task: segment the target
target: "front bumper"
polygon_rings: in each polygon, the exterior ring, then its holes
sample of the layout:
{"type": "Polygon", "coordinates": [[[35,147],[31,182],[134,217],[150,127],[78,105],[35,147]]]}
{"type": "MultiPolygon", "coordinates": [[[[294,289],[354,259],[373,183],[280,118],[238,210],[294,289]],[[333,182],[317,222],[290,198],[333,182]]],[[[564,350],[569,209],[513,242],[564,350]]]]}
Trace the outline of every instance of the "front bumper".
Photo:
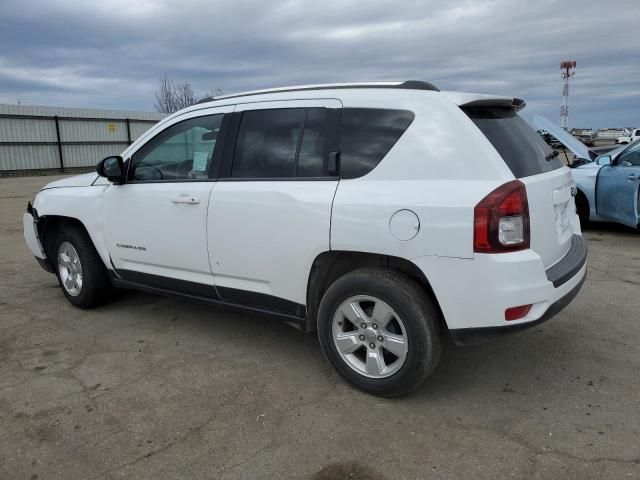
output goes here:
{"type": "Polygon", "coordinates": [[[39,238],[37,222],[34,217],[34,213],[37,216],[34,209],[31,209],[23,214],[23,232],[25,241],[29,249],[36,258],[47,259],[42,245],[39,238]]]}
{"type": "Polygon", "coordinates": [[[474,343],[482,337],[491,337],[509,331],[519,331],[551,318],[569,303],[578,293],[586,277],[587,243],[581,235],[574,235],[570,251],[557,263],[546,270],[539,255],[531,249],[503,254],[476,254],[473,259],[463,259],[436,257],[422,257],[413,261],[427,277],[440,306],[448,328],[454,340],[461,344],[474,343]],[[523,318],[512,321],[505,320],[505,310],[519,305],[532,305],[528,314],[523,318]]]}
{"type": "Polygon", "coordinates": [[[36,220],[37,216],[37,212],[29,204],[28,211],[23,214],[23,232],[25,241],[27,246],[38,262],[41,267],[49,273],[53,273],[53,270],[47,258],[43,247],[39,237],[38,229],[38,225],[36,220]]]}

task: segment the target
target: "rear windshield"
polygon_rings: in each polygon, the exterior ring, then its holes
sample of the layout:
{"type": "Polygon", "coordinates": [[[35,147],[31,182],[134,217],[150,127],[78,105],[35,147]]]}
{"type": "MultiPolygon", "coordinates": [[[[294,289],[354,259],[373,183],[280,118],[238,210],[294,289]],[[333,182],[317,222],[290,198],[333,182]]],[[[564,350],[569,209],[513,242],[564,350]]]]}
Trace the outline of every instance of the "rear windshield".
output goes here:
{"type": "Polygon", "coordinates": [[[526,177],[554,170],[564,166],[559,157],[552,158],[552,151],[546,143],[512,108],[494,107],[469,107],[463,109],[499,153],[516,178],[526,177]]]}

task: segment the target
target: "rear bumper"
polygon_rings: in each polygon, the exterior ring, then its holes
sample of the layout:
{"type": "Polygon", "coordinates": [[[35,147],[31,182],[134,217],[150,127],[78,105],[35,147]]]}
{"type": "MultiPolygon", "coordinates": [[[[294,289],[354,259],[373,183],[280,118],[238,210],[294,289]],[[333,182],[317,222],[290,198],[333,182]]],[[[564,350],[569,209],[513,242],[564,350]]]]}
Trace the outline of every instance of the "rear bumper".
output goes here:
{"type": "Polygon", "coordinates": [[[556,264],[546,270],[547,279],[551,282],[556,289],[568,281],[578,273],[586,263],[588,249],[586,240],[580,235],[573,235],[571,247],[565,256],[556,264]]]}
{"type": "Polygon", "coordinates": [[[582,236],[576,235],[572,240],[571,248],[561,260],[546,270],[540,256],[532,250],[526,250],[502,254],[476,254],[473,259],[433,257],[422,257],[413,261],[425,274],[437,299],[450,332],[462,344],[474,343],[470,339],[493,336],[510,331],[519,331],[549,319],[567,305],[576,296],[584,281],[586,274],[587,243],[582,236]],[[531,305],[529,313],[521,319],[510,321],[505,320],[505,310],[524,305],[531,305]]]}
{"type": "Polygon", "coordinates": [[[579,283],[568,292],[565,296],[553,303],[539,319],[529,322],[512,326],[512,325],[495,327],[473,328],[451,330],[450,335],[454,343],[459,346],[468,346],[482,343],[507,335],[520,332],[545,322],[563,310],[575,297],[582,287],[587,275],[583,275],[579,283]]]}

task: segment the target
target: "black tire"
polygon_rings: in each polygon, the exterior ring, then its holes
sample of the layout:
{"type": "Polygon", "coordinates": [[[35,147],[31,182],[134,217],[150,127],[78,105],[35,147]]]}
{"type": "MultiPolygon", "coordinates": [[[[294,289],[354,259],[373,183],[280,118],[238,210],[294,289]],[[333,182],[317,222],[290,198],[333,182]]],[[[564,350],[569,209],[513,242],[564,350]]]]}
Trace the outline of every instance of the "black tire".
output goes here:
{"type": "Polygon", "coordinates": [[[581,226],[583,228],[587,226],[589,222],[590,213],[590,209],[588,201],[584,194],[582,192],[578,192],[575,200],[576,206],[576,212],[579,218],[581,226]]]}
{"type": "Polygon", "coordinates": [[[409,393],[421,385],[432,372],[440,360],[443,343],[442,318],[438,308],[420,285],[408,277],[391,269],[377,268],[362,268],[349,273],[336,280],[328,289],[321,300],[318,313],[318,336],[323,352],[341,376],[358,388],[371,394],[388,397],[400,396],[409,393]],[[408,348],[404,363],[393,375],[383,378],[370,378],[360,373],[350,366],[340,355],[333,339],[332,325],[336,312],[342,303],[351,297],[360,295],[370,296],[381,300],[391,307],[402,320],[406,333],[408,348]]]}
{"type": "Polygon", "coordinates": [[[65,226],[60,229],[53,243],[53,250],[49,256],[62,291],[71,304],[80,308],[88,309],[102,304],[111,298],[113,288],[108,277],[107,271],[90,238],[83,228],[76,226],[65,226]],[[63,284],[58,257],[61,245],[65,242],[71,244],[77,253],[79,258],[82,270],[82,286],[78,295],[71,295],[63,284]]]}

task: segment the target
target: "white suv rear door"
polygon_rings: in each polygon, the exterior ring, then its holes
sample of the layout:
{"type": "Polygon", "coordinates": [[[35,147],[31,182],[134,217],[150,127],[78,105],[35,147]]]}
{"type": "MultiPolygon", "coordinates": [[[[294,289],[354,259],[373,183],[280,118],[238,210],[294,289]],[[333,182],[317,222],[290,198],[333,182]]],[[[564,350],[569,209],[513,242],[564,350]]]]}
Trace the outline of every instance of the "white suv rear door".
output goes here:
{"type": "Polygon", "coordinates": [[[303,315],[309,271],[316,255],[329,250],[331,209],[339,177],[331,175],[332,153],[338,149],[341,102],[335,99],[320,99],[237,104],[224,151],[223,171],[211,197],[207,222],[209,255],[217,292],[223,300],[303,315]]]}

